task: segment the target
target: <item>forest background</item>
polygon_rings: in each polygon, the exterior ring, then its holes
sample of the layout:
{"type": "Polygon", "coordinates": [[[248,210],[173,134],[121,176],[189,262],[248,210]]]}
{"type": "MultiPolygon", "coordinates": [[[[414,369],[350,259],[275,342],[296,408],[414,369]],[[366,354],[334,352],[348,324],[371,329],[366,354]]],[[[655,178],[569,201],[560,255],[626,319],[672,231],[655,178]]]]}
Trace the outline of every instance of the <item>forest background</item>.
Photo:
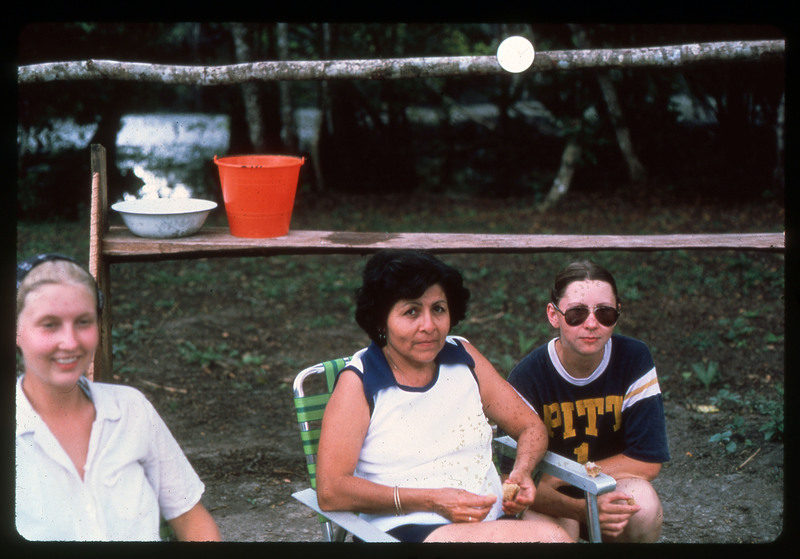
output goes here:
{"type": "MultiPolygon", "coordinates": [[[[255,82],[207,87],[118,80],[59,80],[20,84],[18,103],[19,156],[18,213],[26,217],[54,215],[72,217],[87,202],[81,179],[87,171],[85,159],[72,152],[55,161],[46,137],[63,118],[92,130],[91,142],[106,145],[111,163],[116,161],[116,139],[125,115],[147,113],[223,114],[230,118],[228,153],[292,153],[313,156],[314,172],[305,173],[313,191],[363,193],[414,192],[529,197],[542,204],[564,159],[571,156],[574,187],[595,190],[625,185],[630,195],[647,194],[647,175],[664,179],[675,196],[697,195],[697,182],[686,188],[679,177],[696,176],[703,194],[733,201],[782,195],[784,87],[783,57],[762,60],[597,71],[533,72],[526,74],[412,79],[255,82]],[[313,133],[302,137],[304,109],[316,109],[313,133]],[[628,137],[629,147],[620,140],[622,132],[628,137]]],[[[32,23],[20,29],[18,62],[20,66],[53,61],[99,59],[159,64],[211,66],[267,60],[336,60],[493,55],[501,38],[515,33],[529,37],[538,51],[584,48],[627,48],[723,41],[782,39],[780,27],[746,25],[382,24],[87,23],[32,23]]],[[[138,177],[117,174],[110,182],[110,198],[142,182],[138,177]]],[[[213,173],[205,173],[199,192],[212,196],[219,189],[213,173]]]]}
{"type": "MultiPolygon", "coordinates": [[[[47,250],[88,256],[89,143],[102,143],[108,151],[110,203],[147,185],[131,158],[161,171],[169,188],[190,184],[194,195],[221,203],[209,224],[226,224],[213,154],[282,153],[305,156],[292,228],[373,231],[445,231],[604,234],[785,231],[784,169],[785,59],[770,59],[599,71],[559,71],[463,77],[272,82],[201,86],[113,80],[67,80],[19,84],[17,100],[16,248],[20,257],[47,250]],[[179,136],[193,115],[204,115],[204,134],[222,121],[224,144],[132,151],[119,138],[132,116],[172,121],[179,136]],[[62,144],[65,129],[72,130],[71,141],[62,144]]],[[[667,516],[662,542],[769,542],[779,537],[784,521],[785,262],[783,254],[724,251],[602,252],[568,254],[452,256],[474,294],[470,318],[459,333],[473,340],[504,375],[528,351],[552,335],[541,314],[552,274],[571,258],[593,257],[610,266],[621,283],[626,312],[619,331],[647,340],[654,354],[667,407],[673,459],[660,478],[667,516]]],[[[137,386],[155,403],[208,485],[207,503],[228,540],[296,541],[318,538],[316,523],[287,496],[306,482],[290,401],[290,380],[300,368],[363,347],[365,338],[352,324],[352,297],[363,258],[306,256],[118,264],[112,269],[114,368],[104,379],[137,386]]],[[[493,23],[372,23],[34,22],[19,28],[18,66],[57,61],[97,59],[165,64],[215,66],[266,60],[309,60],[494,55],[501,39],[514,33],[530,38],[539,52],[591,48],[628,48],[715,42],[784,39],[781,27],[756,25],[551,24],[493,23]]]]}

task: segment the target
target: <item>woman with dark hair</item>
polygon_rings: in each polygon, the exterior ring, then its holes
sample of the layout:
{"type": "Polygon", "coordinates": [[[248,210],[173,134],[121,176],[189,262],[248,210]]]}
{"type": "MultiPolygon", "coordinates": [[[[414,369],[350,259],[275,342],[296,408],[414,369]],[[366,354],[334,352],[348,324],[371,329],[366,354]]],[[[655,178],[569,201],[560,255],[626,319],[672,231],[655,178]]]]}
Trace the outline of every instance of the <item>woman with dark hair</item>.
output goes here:
{"type": "MultiPolygon", "coordinates": [[[[546,313],[549,322],[560,334],[526,356],[510,373],[508,380],[533,407],[546,426],[549,437],[549,451],[583,463],[594,462],[617,481],[617,489],[598,498],[599,518],[604,541],[657,541],[663,524],[661,503],[651,483],[659,474],[662,463],[670,460],[662,399],[652,355],[643,342],[613,332],[622,311],[614,277],[605,268],[591,261],[573,262],[556,275],[546,313]]],[[[562,481],[545,475],[540,482],[534,508],[559,518],[574,537],[585,529],[586,504],[581,495],[569,495],[562,481]]]]}
{"type": "Polygon", "coordinates": [[[385,319],[390,309],[397,300],[414,298],[420,295],[429,287],[435,284],[439,284],[447,297],[451,330],[465,317],[470,292],[463,284],[462,276],[458,271],[429,254],[420,252],[382,251],[376,254],[368,263],[363,272],[363,284],[357,291],[357,307],[355,313],[356,321],[372,340],[382,347],[385,345],[385,319]]]}
{"type": "Polygon", "coordinates": [[[352,510],[402,541],[566,542],[572,540],[553,518],[526,510],[536,495],[530,473],[547,448],[544,425],[481,353],[465,340],[449,335],[451,328],[465,317],[469,294],[458,271],[430,255],[413,251],[382,251],[371,258],[365,266],[362,285],[357,292],[356,320],[372,340],[371,346],[357,352],[339,376],[324,415],[317,462],[318,499],[323,510],[352,510]],[[492,460],[490,419],[518,440],[518,453],[507,482],[519,492],[504,500],[502,483],[492,460]]]}

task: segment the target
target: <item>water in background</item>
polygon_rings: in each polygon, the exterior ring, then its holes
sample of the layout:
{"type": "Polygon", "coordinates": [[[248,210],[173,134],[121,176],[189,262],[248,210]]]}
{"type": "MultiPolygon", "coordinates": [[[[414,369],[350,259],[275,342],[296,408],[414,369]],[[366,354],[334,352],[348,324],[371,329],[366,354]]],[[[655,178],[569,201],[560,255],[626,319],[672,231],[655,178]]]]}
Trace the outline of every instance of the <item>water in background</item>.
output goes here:
{"type": "Polygon", "coordinates": [[[123,116],[121,129],[117,137],[117,162],[120,170],[129,170],[146,183],[138,192],[125,193],[125,198],[178,197],[200,197],[207,196],[204,185],[208,179],[208,163],[217,155],[222,156],[227,152],[230,136],[229,116],[223,115],[187,114],[143,114],[123,116]]]}
{"type": "MultiPolygon", "coordinates": [[[[226,156],[230,141],[230,117],[222,114],[172,113],[128,114],[123,117],[121,129],[117,137],[118,166],[122,171],[129,170],[146,183],[140,191],[127,193],[126,197],[211,196],[212,185],[218,185],[218,176],[213,165],[209,167],[215,155],[226,156]]],[[[48,128],[27,130],[18,127],[18,148],[21,155],[54,152],[64,149],[87,149],[97,125],[79,125],[69,119],[52,120],[48,128]]],[[[676,113],[678,122],[695,125],[707,125],[715,122],[713,100],[707,99],[702,103],[693,97],[683,94],[671,95],[669,110],[676,113]]],[[[561,134],[557,120],[535,99],[517,102],[512,108],[512,115],[536,126],[540,130],[556,136],[561,134]]],[[[300,152],[309,153],[320,124],[320,113],[317,108],[308,107],[295,110],[295,118],[300,152]]],[[[489,104],[480,104],[450,107],[449,120],[454,123],[465,120],[478,122],[491,129],[499,116],[498,108],[489,104]]],[[[410,122],[436,127],[442,117],[441,111],[423,107],[407,107],[406,112],[410,122]]]]}
{"type": "MultiPolygon", "coordinates": [[[[230,123],[228,115],[210,114],[140,114],[124,116],[117,138],[117,163],[120,170],[132,172],[146,184],[139,191],[126,193],[124,198],[161,197],[210,197],[209,181],[219,181],[218,176],[209,176],[209,164],[216,154],[221,157],[227,154],[230,137],[230,123]]],[[[87,149],[96,129],[97,125],[79,125],[69,119],[54,120],[46,129],[24,130],[18,128],[18,147],[20,154],[53,153],[67,149],[87,149]]]]}

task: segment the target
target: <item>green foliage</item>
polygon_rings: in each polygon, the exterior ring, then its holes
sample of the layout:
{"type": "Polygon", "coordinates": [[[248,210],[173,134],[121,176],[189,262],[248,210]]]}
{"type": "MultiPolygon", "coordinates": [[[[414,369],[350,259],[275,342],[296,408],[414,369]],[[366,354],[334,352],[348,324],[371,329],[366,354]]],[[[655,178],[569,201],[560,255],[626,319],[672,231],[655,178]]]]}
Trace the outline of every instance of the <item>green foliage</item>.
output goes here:
{"type": "Polygon", "coordinates": [[[770,266],[767,267],[758,265],[744,254],[729,255],[729,272],[736,280],[741,290],[743,295],[748,295],[755,288],[765,285],[773,285],[777,288],[783,291],[785,284],[785,276],[781,268],[770,266]]]}
{"type": "Polygon", "coordinates": [[[177,538],[173,528],[171,526],[162,516],[160,519],[160,526],[159,530],[160,538],[162,542],[176,542],[177,538]]]}
{"type": "Polygon", "coordinates": [[[625,274],[619,275],[616,279],[618,291],[623,304],[634,302],[641,299],[643,293],[647,293],[656,288],[659,282],[659,276],[657,272],[651,264],[642,262],[627,269],[625,274]]]}
{"type": "Polygon", "coordinates": [[[29,222],[22,225],[22,229],[18,228],[16,255],[21,260],[38,254],[50,252],[65,252],[83,262],[88,264],[88,230],[79,224],[72,222],[66,222],[59,219],[55,219],[47,222],[29,222]]]}
{"type": "Polygon", "coordinates": [[[706,390],[708,390],[710,386],[719,376],[719,364],[713,360],[709,362],[696,362],[691,365],[691,372],[685,372],[683,375],[685,379],[691,378],[692,374],[699,380],[706,390]]]}
{"type": "Polygon", "coordinates": [[[733,419],[725,426],[724,431],[715,434],[710,437],[709,442],[721,444],[729,454],[735,452],[739,446],[738,441],[746,446],[755,446],[750,437],[753,426],[745,419],[745,414],[756,413],[763,417],[758,426],[758,432],[762,434],[764,441],[784,441],[784,390],[782,384],[777,384],[773,395],[751,392],[744,397],[740,394],[732,392],[727,388],[720,389],[715,397],[711,397],[711,403],[721,408],[728,408],[733,415],[733,419]]]}
{"type": "Polygon", "coordinates": [[[541,341],[541,339],[535,336],[530,336],[524,332],[520,330],[518,333],[518,345],[519,355],[526,355],[536,347],[541,341]]]}
{"type": "Polygon", "coordinates": [[[782,441],[784,437],[784,391],[783,386],[776,386],[777,399],[763,399],[755,404],[756,409],[761,413],[766,416],[766,420],[761,426],[759,430],[764,434],[764,440],[768,441],[773,440],[782,441]]]}
{"type": "MultiPolygon", "coordinates": [[[[736,416],[730,424],[726,425],[725,431],[713,435],[709,438],[709,442],[723,444],[725,450],[728,454],[732,454],[738,449],[738,445],[734,437],[741,437],[744,432],[745,422],[743,416],[736,416]]],[[[748,439],[744,439],[745,446],[751,446],[752,442],[748,439]]]]}
{"type": "Polygon", "coordinates": [[[737,347],[745,347],[748,343],[748,337],[755,331],[755,327],[750,324],[747,316],[738,316],[734,319],[724,318],[719,319],[719,323],[723,328],[727,330],[724,336],[729,343],[737,347]]]}
{"type": "Polygon", "coordinates": [[[233,388],[241,390],[252,390],[253,386],[251,383],[260,384],[266,383],[268,379],[267,372],[270,368],[268,356],[254,351],[241,352],[226,342],[222,342],[203,349],[198,348],[192,341],[183,341],[178,347],[178,351],[183,361],[190,365],[197,366],[206,369],[215,366],[223,367],[231,374],[233,388]]]}
{"type": "MultiPolygon", "coordinates": [[[[267,371],[271,368],[269,357],[259,353],[249,352],[242,355],[241,364],[239,371],[239,375],[245,378],[252,378],[257,385],[264,384],[268,381],[267,371]]],[[[249,384],[246,386],[249,388],[249,384]]]]}
{"type": "Polygon", "coordinates": [[[764,340],[766,344],[783,343],[784,341],[784,334],[774,334],[769,332],[765,334],[764,340]]]}
{"type": "Polygon", "coordinates": [[[117,324],[112,330],[112,358],[115,364],[115,370],[117,374],[122,374],[126,372],[130,372],[134,370],[127,363],[128,360],[145,341],[149,337],[150,329],[150,324],[149,320],[145,318],[117,324]]]}
{"type": "Polygon", "coordinates": [[[711,403],[716,406],[721,407],[724,405],[732,404],[737,406],[741,405],[743,401],[740,394],[732,392],[728,388],[723,388],[718,391],[717,395],[711,397],[711,403]]]}
{"type": "Polygon", "coordinates": [[[712,349],[722,345],[719,332],[714,330],[700,330],[692,333],[689,337],[688,343],[699,352],[704,353],[712,349]]]}
{"type": "Polygon", "coordinates": [[[185,340],[177,346],[178,352],[181,357],[187,364],[194,365],[198,365],[202,368],[208,368],[213,364],[217,364],[225,366],[230,366],[236,363],[234,359],[239,355],[239,351],[224,342],[205,348],[199,348],[191,341],[185,340]]]}

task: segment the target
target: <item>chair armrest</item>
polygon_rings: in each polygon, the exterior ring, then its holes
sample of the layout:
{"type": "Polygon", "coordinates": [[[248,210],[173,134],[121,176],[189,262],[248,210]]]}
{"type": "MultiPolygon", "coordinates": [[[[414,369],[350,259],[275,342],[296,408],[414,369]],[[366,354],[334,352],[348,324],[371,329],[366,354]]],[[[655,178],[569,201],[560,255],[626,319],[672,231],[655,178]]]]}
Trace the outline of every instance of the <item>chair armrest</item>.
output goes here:
{"type": "Polygon", "coordinates": [[[397,539],[375,527],[355,513],[347,511],[323,511],[319,506],[315,489],[308,488],[304,490],[293,493],[291,496],[297,500],[365,542],[400,542],[397,539]]]}
{"type": "MultiPolygon", "coordinates": [[[[585,467],[577,462],[547,451],[537,467],[541,471],[558,478],[593,495],[600,495],[616,489],[616,482],[614,478],[606,474],[600,473],[595,477],[590,476],[586,471],[585,467]]],[[[495,442],[516,452],[517,445],[516,441],[508,436],[495,438],[495,442]]]]}

